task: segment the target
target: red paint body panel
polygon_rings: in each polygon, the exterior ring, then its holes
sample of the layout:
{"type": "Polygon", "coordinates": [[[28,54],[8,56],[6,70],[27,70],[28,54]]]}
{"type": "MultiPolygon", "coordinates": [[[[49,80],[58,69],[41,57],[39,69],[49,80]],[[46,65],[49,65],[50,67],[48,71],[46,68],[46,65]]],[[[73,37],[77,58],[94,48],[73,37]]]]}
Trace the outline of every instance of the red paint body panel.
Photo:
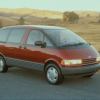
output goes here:
{"type": "Polygon", "coordinates": [[[71,49],[64,49],[60,50],[60,54],[61,53],[63,58],[66,59],[84,59],[95,58],[100,55],[99,54],[96,50],[94,50],[96,49],[91,46],[87,47],[89,48],[85,48],[71,49]]]}
{"type": "Polygon", "coordinates": [[[32,29],[27,30],[27,31],[24,36],[21,43],[19,45],[11,44],[4,43],[0,43],[0,54],[1,52],[4,56],[13,58],[18,59],[24,60],[27,61],[31,61],[39,63],[43,63],[44,64],[51,60],[58,64],[61,68],[61,61],[64,59],[82,59],[95,58],[100,55],[99,54],[96,50],[94,50],[96,49],[90,46],[87,48],[78,48],[76,47],[75,49],[71,49],[65,48],[67,49],[51,48],[45,48],[29,46],[25,46],[24,44],[26,43],[28,37],[29,31],[32,29]]]}

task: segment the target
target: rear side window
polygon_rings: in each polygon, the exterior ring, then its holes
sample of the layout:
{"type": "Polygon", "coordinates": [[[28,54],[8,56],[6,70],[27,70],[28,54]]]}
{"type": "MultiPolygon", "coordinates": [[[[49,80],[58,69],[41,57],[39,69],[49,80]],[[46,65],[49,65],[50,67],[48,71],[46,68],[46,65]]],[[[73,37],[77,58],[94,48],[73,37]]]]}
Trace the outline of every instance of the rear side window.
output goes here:
{"type": "Polygon", "coordinates": [[[6,42],[8,35],[10,31],[9,29],[1,29],[0,32],[0,42],[6,42]]]}
{"type": "Polygon", "coordinates": [[[26,30],[27,29],[15,28],[17,29],[12,29],[12,30],[9,37],[8,36],[8,41],[6,42],[11,43],[20,43],[24,34],[26,30]]]}
{"type": "Polygon", "coordinates": [[[37,30],[32,30],[29,35],[27,42],[27,44],[34,45],[36,41],[43,41],[43,33],[41,31],[37,30]]]}

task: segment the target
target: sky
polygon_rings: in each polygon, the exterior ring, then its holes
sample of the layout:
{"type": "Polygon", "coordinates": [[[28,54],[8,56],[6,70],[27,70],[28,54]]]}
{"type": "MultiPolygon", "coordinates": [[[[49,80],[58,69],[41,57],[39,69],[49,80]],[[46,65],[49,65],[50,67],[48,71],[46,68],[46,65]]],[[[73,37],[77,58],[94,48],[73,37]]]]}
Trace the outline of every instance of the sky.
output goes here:
{"type": "Polygon", "coordinates": [[[86,11],[84,10],[95,11],[100,11],[100,0],[0,0],[0,8],[26,8],[41,9],[49,10],[62,11],[70,11],[68,10],[72,11],[79,10],[86,11]]]}

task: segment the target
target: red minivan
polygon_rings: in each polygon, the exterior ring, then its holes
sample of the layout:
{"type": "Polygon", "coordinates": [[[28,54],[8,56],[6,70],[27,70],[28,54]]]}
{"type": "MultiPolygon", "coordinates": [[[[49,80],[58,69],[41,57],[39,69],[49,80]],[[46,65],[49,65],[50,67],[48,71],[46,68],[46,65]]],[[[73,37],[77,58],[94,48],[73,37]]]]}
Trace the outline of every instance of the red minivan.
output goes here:
{"type": "Polygon", "coordinates": [[[0,72],[7,72],[8,68],[8,66],[14,66],[29,68],[38,70],[43,71],[48,82],[52,84],[58,84],[62,82],[63,82],[64,76],[73,76],[78,75],[84,77],[90,77],[100,69],[100,56],[99,54],[93,46],[86,42],[86,41],[76,34],[69,30],[61,27],[52,26],[34,25],[19,25],[17,26],[13,26],[5,27],[0,29],[0,72]]]}

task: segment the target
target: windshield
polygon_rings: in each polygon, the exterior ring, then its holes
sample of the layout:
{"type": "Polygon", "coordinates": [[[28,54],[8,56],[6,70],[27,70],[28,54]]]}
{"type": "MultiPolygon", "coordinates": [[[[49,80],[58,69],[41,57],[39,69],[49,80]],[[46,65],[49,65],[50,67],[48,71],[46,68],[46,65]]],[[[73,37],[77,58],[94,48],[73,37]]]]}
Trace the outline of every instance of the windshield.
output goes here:
{"type": "Polygon", "coordinates": [[[84,40],[79,36],[73,32],[69,30],[65,29],[46,29],[45,31],[49,38],[58,46],[62,46],[75,45],[82,44],[86,44],[86,41],[84,40]]]}

